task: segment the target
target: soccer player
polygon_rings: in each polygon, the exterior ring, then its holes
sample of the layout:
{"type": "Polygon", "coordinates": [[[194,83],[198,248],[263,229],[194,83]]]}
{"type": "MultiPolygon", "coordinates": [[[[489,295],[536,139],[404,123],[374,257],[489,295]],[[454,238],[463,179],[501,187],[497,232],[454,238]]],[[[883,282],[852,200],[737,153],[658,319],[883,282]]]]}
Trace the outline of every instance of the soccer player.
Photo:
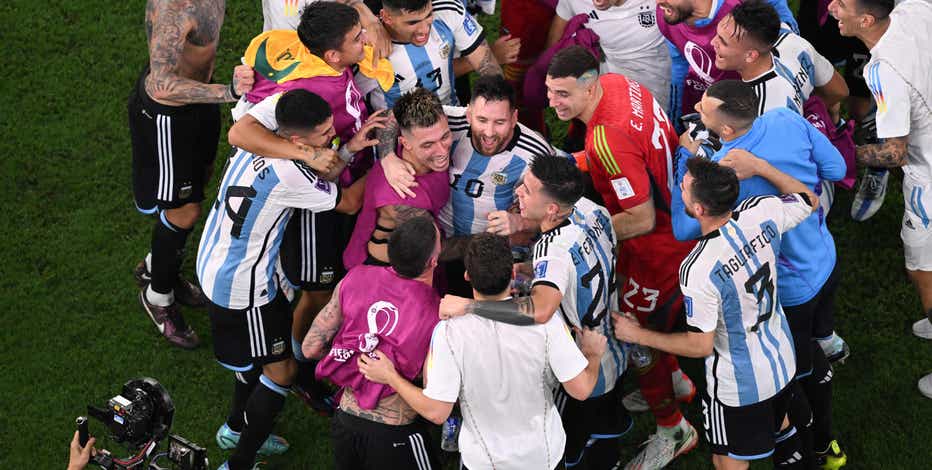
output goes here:
{"type": "MultiPolygon", "coordinates": [[[[498,75],[488,75],[477,78],[471,94],[471,101],[467,107],[444,107],[452,135],[450,174],[451,197],[438,216],[439,223],[446,237],[443,261],[447,280],[447,291],[462,296],[471,296],[472,289],[463,280],[462,254],[470,236],[488,231],[502,235],[507,235],[528,229],[519,214],[510,211],[515,202],[515,191],[527,166],[535,155],[555,155],[555,150],[541,135],[518,122],[518,112],[515,92],[510,83],[498,75]]],[[[400,181],[407,180],[414,171],[392,154],[381,161],[389,181],[393,180],[392,174],[398,175],[400,181]]]]}
{"type": "Polygon", "coordinates": [[[472,68],[482,75],[503,73],[486,41],[481,25],[468,13],[460,0],[383,0],[380,15],[381,20],[394,42],[393,49],[389,57],[395,72],[395,83],[385,94],[385,103],[390,109],[401,95],[417,87],[422,87],[437,93],[442,103],[446,105],[458,105],[458,100],[454,88],[453,60],[455,52],[468,61],[472,68]]]}
{"type": "Polygon", "coordinates": [[[657,26],[656,17],[656,8],[654,0],[623,1],[619,0],[558,0],[556,7],[556,13],[551,24],[548,37],[548,47],[560,40],[570,19],[579,14],[586,14],[590,17],[585,26],[600,37],[599,44],[606,58],[600,66],[600,73],[619,73],[646,86],[662,106],[667,110],[670,82],[670,55],[664,39],[657,26]]]}
{"type": "MultiPolygon", "coordinates": [[[[523,274],[533,276],[531,295],[510,301],[474,301],[449,295],[443,297],[440,314],[442,318],[471,313],[518,324],[547,323],[559,308],[565,321],[575,328],[593,328],[609,336],[609,312],[617,309],[614,275],[616,240],[608,210],[583,197],[585,186],[583,175],[570,159],[558,156],[544,155],[534,158],[516,193],[522,216],[538,225],[542,235],[532,248],[533,263],[521,266],[523,274]]],[[[618,460],[618,439],[629,430],[633,422],[618,406],[617,381],[626,368],[627,358],[625,347],[619,342],[610,339],[606,352],[601,356],[598,383],[587,400],[579,400],[568,395],[566,390],[557,393],[567,440],[564,456],[568,467],[600,469],[614,468],[618,460]]],[[[695,430],[689,439],[693,446],[697,441],[695,430]]]]}
{"type": "MultiPolygon", "coordinates": [[[[497,322],[473,314],[440,322],[434,330],[424,372],[425,388],[417,387],[396,371],[392,362],[380,351],[376,351],[378,361],[360,354],[358,367],[368,380],[389,385],[417,412],[437,424],[443,423],[457,400],[463,413],[463,425],[459,438],[463,466],[470,469],[493,468],[506,470],[563,468],[562,453],[566,439],[553,393],[558,383],[576,400],[586,400],[598,381],[601,359],[607,347],[606,338],[596,330],[586,328],[577,331],[581,345],[578,349],[564,321],[554,314],[544,325],[519,326],[497,322]]],[[[481,233],[471,240],[466,252],[467,275],[476,299],[483,301],[508,301],[513,276],[510,245],[506,237],[481,233]]]]}
{"type": "MultiPolygon", "coordinates": [[[[594,186],[612,217],[614,231],[620,244],[617,268],[621,309],[634,312],[645,325],[659,331],[670,331],[681,318],[682,297],[679,291],[677,266],[691,249],[693,242],[679,242],[673,237],[669,209],[673,169],[671,155],[676,146],[673,128],[659,104],[645,87],[618,74],[598,75],[598,61],[581,47],[571,47],[557,53],[550,64],[546,81],[550,103],[559,119],[566,121],[578,118],[587,125],[583,166],[587,166],[594,186]]],[[[676,456],[692,448],[696,440],[695,430],[680,412],[677,401],[691,401],[696,388],[680,369],[674,356],[640,347],[634,357],[641,392],[625,398],[626,405],[637,410],[651,409],[657,421],[658,433],[630,464],[630,468],[659,468],[665,466],[676,456]]]]}
{"type": "Polygon", "coordinates": [[[711,43],[716,54],[715,65],[721,70],[737,72],[742,80],[753,86],[760,100],[759,115],[774,108],[787,107],[803,115],[803,105],[813,93],[822,99],[826,107],[832,108],[849,94],[843,78],[835,70],[831,63],[815,51],[809,43],[791,31],[787,30],[781,31],[780,19],[775,9],[763,0],[749,0],[738,5],[718,23],[716,34],[711,43]]]}
{"type": "MultiPolygon", "coordinates": [[[[246,54],[257,58],[257,74],[269,72],[259,64],[258,58],[285,56],[299,58],[298,64],[289,66],[300,74],[301,78],[281,83],[270,81],[258,82],[253,92],[274,86],[274,90],[296,87],[314,92],[328,101],[333,114],[334,140],[321,147],[311,148],[273,134],[276,128],[275,109],[279,94],[273,94],[252,107],[229,129],[230,144],[272,158],[294,158],[295,152],[306,160],[330,153],[340,155],[332,171],[320,175],[327,179],[337,179],[344,188],[366,173],[373,164],[372,145],[377,141],[369,136],[386,120],[381,113],[369,114],[362,92],[354,80],[354,66],[365,65],[368,47],[364,45],[366,37],[358,12],[345,5],[329,1],[318,1],[305,8],[297,32],[274,31],[254,38],[246,54]],[[285,51],[273,50],[281,34],[290,34],[285,51]]],[[[300,210],[290,221],[283,237],[281,258],[284,273],[290,283],[303,291],[294,311],[293,348],[300,366],[295,388],[296,394],[315,410],[325,414],[333,410],[325,403],[330,391],[313,381],[314,364],[300,355],[299,345],[316,313],[328,302],[334,287],[344,274],[342,254],[351,234],[356,217],[331,211],[323,212],[300,210]]]]}
{"type": "MultiPolygon", "coordinates": [[[[820,100],[829,108],[837,105],[849,93],[844,80],[827,60],[816,52],[808,42],[789,30],[781,32],[779,16],[772,6],[761,0],[750,0],[737,5],[718,25],[718,32],[711,42],[716,52],[716,66],[723,70],[736,70],[744,82],[753,87],[758,99],[758,115],[773,109],[787,108],[807,117],[810,100],[820,100]]],[[[834,332],[834,320],[830,317],[823,320],[826,332],[816,338],[830,362],[843,362],[850,354],[847,343],[834,332]]],[[[834,193],[834,183],[823,179],[814,190],[819,197],[824,214],[828,214],[834,193]]],[[[836,125],[832,122],[822,122],[823,134],[825,127],[836,125]]]]}
{"type": "MultiPolygon", "coordinates": [[[[687,161],[688,171],[681,185],[686,212],[701,225],[702,237],[680,268],[680,281],[686,307],[687,332],[666,334],[645,329],[632,317],[613,314],[615,334],[621,340],[661,349],[680,356],[705,358],[707,390],[702,399],[706,440],[710,443],[715,469],[747,469],[750,461],[773,456],[776,468],[806,468],[804,462],[793,456],[800,456],[800,437],[786,420],[795,365],[792,335],[778,298],[777,266],[782,235],[807,218],[818,206],[818,200],[808,188],[784,174],[769,175],[780,189],[799,193],[780,196],[753,197],[744,201],[732,212],[740,191],[735,171],[703,158],[694,157],[687,161]]],[[[775,173],[769,164],[766,172],[775,173]]]]}
{"type": "Polygon", "coordinates": [[[413,469],[420,470],[440,467],[424,422],[416,419],[418,415],[392,387],[367,380],[358,369],[356,357],[376,357],[376,347],[382,352],[382,358],[394,362],[405,379],[412,380],[420,374],[429,348],[431,333],[438,321],[436,314],[440,298],[431,284],[440,252],[440,234],[431,217],[418,216],[398,225],[391,234],[387,249],[391,263],[387,266],[360,265],[351,269],[337,287],[331,300],[315,319],[302,344],[304,356],[321,359],[316,374],[344,388],[339,408],[331,422],[331,432],[334,452],[333,468],[340,470],[413,469]]]}
{"type": "MultiPolygon", "coordinates": [[[[317,211],[335,210],[351,214],[360,208],[364,179],[343,191],[333,183],[321,179],[304,163],[281,159],[270,159],[237,148],[226,166],[216,200],[208,217],[198,250],[197,273],[207,299],[216,360],[224,367],[234,372],[236,378],[231,408],[226,422],[217,432],[217,444],[224,449],[236,449],[223,468],[238,469],[252,468],[256,454],[282,453],[289,447],[286,441],[270,434],[275,420],[282,408],[296,368],[291,347],[292,314],[276,267],[282,235],[294,208],[302,208],[317,211]]],[[[324,145],[334,137],[332,112],[325,100],[305,90],[293,90],[282,96],[276,107],[279,135],[313,146],[324,145]]]]}
{"type": "MultiPolygon", "coordinates": [[[[659,30],[667,39],[672,59],[672,93],[667,115],[676,122],[682,114],[692,113],[693,106],[699,101],[705,89],[714,82],[724,79],[739,78],[735,72],[723,71],[716,66],[714,58],[715,54],[711,42],[717,31],[717,25],[741,0],[657,0],[659,30]]],[[[794,31],[798,30],[795,20],[785,0],[768,0],[777,10],[782,21],[790,25],[794,31]]]]}
{"type": "MultiPolygon", "coordinates": [[[[872,58],[865,68],[865,77],[877,104],[877,136],[883,142],[857,147],[857,159],[860,164],[890,168],[901,167],[904,173],[903,186],[905,209],[901,234],[904,245],[906,269],[918,292],[926,317],[914,323],[912,332],[921,338],[932,339],[932,225],[929,214],[932,209],[932,108],[932,86],[928,75],[932,67],[932,55],[924,45],[932,38],[932,9],[928,2],[907,0],[894,7],[893,0],[835,0],[829,6],[832,15],[839,20],[839,29],[844,36],[856,36],[870,49],[872,58]]],[[[920,379],[919,389],[926,396],[932,399],[932,373],[920,379]]]]}
{"type": "MultiPolygon", "coordinates": [[[[298,27],[301,15],[306,7],[319,0],[262,0],[263,22],[263,31],[289,29],[294,30],[298,27]]],[[[391,43],[379,20],[362,0],[329,0],[345,4],[354,8],[358,13],[376,51],[377,57],[385,57],[390,53],[391,43]]]]}
{"type": "Polygon", "coordinates": [[[413,167],[417,186],[413,188],[414,198],[401,199],[389,185],[381,165],[375,165],[368,177],[363,206],[353,230],[349,243],[343,254],[344,267],[348,270],[362,263],[385,266],[389,261],[386,243],[395,227],[410,218],[417,216],[428,216],[436,218],[450,197],[450,190],[448,172],[452,135],[447,119],[437,95],[423,88],[418,88],[401,96],[395,105],[386,128],[380,129],[380,133],[391,133],[392,139],[380,138],[380,142],[393,141],[397,127],[400,158],[413,167]]]}
{"type": "MultiPolygon", "coordinates": [[[[820,459],[836,468],[844,464],[846,457],[832,434],[832,369],[816,339],[832,335],[827,320],[833,316],[840,274],[836,262],[836,252],[834,240],[826,225],[824,212],[819,209],[782,238],[779,265],[779,299],[788,319],[793,335],[796,359],[796,377],[812,410],[812,441],[820,459]]],[[[721,137],[722,147],[711,158],[737,169],[749,152],[798,180],[811,189],[817,187],[820,180],[837,181],[845,175],[846,165],[839,152],[824,135],[801,116],[786,108],[775,109],[757,117],[758,98],[751,87],[739,80],[725,80],[711,85],[696,107],[704,125],[721,137]]],[[[672,206],[674,233],[678,239],[696,239],[702,234],[698,223],[687,215],[677,186],[673,193],[672,206]]],[[[742,179],[740,201],[754,196],[782,194],[772,182],[758,175],[752,168],[737,172],[742,179]]],[[[677,168],[685,172],[684,162],[695,152],[696,144],[683,134],[677,168]]],[[[808,432],[805,426],[809,421],[808,413],[801,413],[795,420],[800,432],[808,432]]]]}
{"type": "Polygon", "coordinates": [[[150,252],[134,269],[134,277],[141,288],[139,299],[144,310],[163,336],[173,345],[188,349],[196,347],[199,342],[197,335],[185,322],[178,305],[203,306],[207,301],[199,287],[181,278],[179,273],[187,238],[200,215],[204,189],[212,171],[220,129],[220,103],[234,101],[253,86],[252,73],[244,68],[237,68],[230,85],[210,83],[224,12],[224,1],[199,2],[194,6],[179,0],[162,1],[148,0],[145,21],[150,58],[129,96],[128,109],[133,158],[133,190],[136,209],[145,214],[159,214],[152,233],[150,252]]]}

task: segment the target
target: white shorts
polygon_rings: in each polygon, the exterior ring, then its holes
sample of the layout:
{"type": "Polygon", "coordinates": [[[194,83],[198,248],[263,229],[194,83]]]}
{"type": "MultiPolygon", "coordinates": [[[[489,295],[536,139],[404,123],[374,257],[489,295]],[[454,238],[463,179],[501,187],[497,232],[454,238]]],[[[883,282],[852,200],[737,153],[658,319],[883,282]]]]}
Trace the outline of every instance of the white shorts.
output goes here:
{"type": "Polygon", "coordinates": [[[901,235],[904,244],[905,260],[906,269],[912,271],[932,271],[932,183],[922,183],[908,175],[904,175],[903,190],[905,206],[901,235]]]}

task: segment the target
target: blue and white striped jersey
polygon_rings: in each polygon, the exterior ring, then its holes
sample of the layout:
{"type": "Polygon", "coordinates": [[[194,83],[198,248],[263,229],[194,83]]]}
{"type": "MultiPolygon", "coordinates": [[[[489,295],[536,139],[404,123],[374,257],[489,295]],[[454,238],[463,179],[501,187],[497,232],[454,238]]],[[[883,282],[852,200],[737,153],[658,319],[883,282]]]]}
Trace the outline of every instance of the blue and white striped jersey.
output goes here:
{"type": "Polygon", "coordinates": [[[444,110],[447,116],[453,139],[451,150],[450,178],[451,196],[445,207],[441,211],[438,218],[446,236],[464,236],[484,232],[488,225],[487,215],[493,211],[509,209],[514,204],[516,187],[520,184],[524,171],[535,156],[544,154],[553,155],[556,151],[541,135],[519,123],[515,127],[514,136],[502,152],[491,156],[481,154],[474,147],[466,114],[466,108],[445,106],[444,110]]]}
{"type": "Polygon", "coordinates": [[[680,283],[685,305],[687,326],[693,331],[715,332],[713,354],[706,358],[706,378],[710,395],[726,406],[736,407],[754,404],[772,397],[786,386],[795,374],[795,357],[792,335],[777,294],[777,262],[783,234],[810,216],[811,206],[801,195],[751,197],[739,204],[732,218],[719,229],[703,236],[680,266],[680,283]]]}
{"type": "Polygon", "coordinates": [[[611,216],[605,208],[583,197],[575,206],[574,211],[562,225],[542,234],[533,249],[534,278],[532,285],[547,285],[558,289],[563,296],[559,310],[570,326],[596,328],[608,338],[608,347],[601,360],[599,378],[591,396],[600,396],[612,390],[627,364],[627,351],[623,344],[613,337],[610,312],[618,310],[618,299],[614,276],[617,240],[611,222],[611,216]]]}
{"type": "Polygon", "coordinates": [[[460,0],[432,0],[434,18],[427,43],[423,46],[395,42],[389,58],[395,73],[395,83],[384,95],[387,107],[391,108],[401,95],[417,87],[425,88],[436,93],[444,105],[458,105],[458,101],[454,88],[454,79],[453,64],[454,54],[458,52],[460,56],[468,55],[485,41],[482,27],[465,9],[460,0]]]}
{"type": "Polygon", "coordinates": [[[804,104],[809,98],[815,87],[824,86],[831,80],[835,72],[834,67],[824,56],[820,55],[808,41],[792,32],[786,24],[772,50],[773,58],[773,67],[761,76],[747,82],[754,87],[759,99],[758,108],[758,115],[776,108],[788,108],[799,114],[803,113],[804,104]]]}
{"type": "Polygon", "coordinates": [[[312,170],[301,162],[281,159],[269,159],[238,149],[227,163],[216,200],[208,216],[198,249],[196,268],[199,281],[204,293],[213,304],[229,309],[242,309],[260,307],[272,301],[279,289],[278,254],[285,227],[295,207],[319,212],[333,209],[339,201],[339,189],[335,184],[318,178],[312,170]]]}

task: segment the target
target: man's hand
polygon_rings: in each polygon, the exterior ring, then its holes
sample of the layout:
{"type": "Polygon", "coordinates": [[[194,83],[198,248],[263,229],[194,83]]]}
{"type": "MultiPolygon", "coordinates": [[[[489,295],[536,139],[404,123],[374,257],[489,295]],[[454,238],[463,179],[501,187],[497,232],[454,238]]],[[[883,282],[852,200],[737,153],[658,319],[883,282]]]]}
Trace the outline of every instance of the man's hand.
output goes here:
{"type": "Polygon", "coordinates": [[[383,109],[371,114],[366,121],[346,145],[346,149],[353,155],[367,147],[374,146],[380,142],[375,136],[373,131],[376,129],[384,128],[384,122],[388,119],[385,115],[387,110],[383,109]]]}
{"type": "Polygon", "coordinates": [[[382,24],[373,15],[371,19],[365,18],[361,18],[362,27],[366,30],[367,43],[373,47],[373,58],[372,67],[375,68],[380,60],[390,56],[392,49],[392,42],[390,36],[382,24]]]}
{"type": "Polygon", "coordinates": [[[91,457],[97,453],[93,446],[96,442],[95,438],[91,437],[83,448],[81,447],[79,439],[79,432],[76,430],[70,445],[70,455],[67,470],[80,470],[85,468],[88,464],[91,457]]]}
{"type": "Polygon", "coordinates": [[[410,163],[406,162],[393,153],[381,157],[380,161],[387,181],[400,198],[404,199],[408,196],[416,198],[416,194],[411,190],[419,184],[414,180],[415,172],[413,167],[410,163]]]}
{"type": "Polygon", "coordinates": [[[504,65],[514,63],[517,59],[520,51],[521,43],[520,38],[513,38],[510,34],[500,36],[493,44],[491,47],[496,60],[500,65],[504,65]]]}
{"type": "Polygon", "coordinates": [[[744,149],[731,149],[719,163],[720,165],[731,168],[735,171],[739,180],[743,180],[758,175],[761,159],[744,149]]]}
{"type": "Polygon", "coordinates": [[[579,342],[580,350],[587,359],[595,357],[601,358],[607,348],[607,338],[595,329],[585,328],[581,329],[573,327],[579,342]]]}
{"type": "Polygon", "coordinates": [[[338,152],[329,148],[320,148],[298,143],[298,146],[301,152],[296,159],[303,162],[318,172],[322,175],[329,174],[340,161],[338,152]]]}
{"type": "Polygon", "coordinates": [[[690,136],[688,131],[680,135],[679,141],[679,145],[683,147],[691,153],[689,154],[696,155],[699,149],[701,142],[698,140],[693,140],[690,136]]]}
{"type": "Polygon", "coordinates": [[[439,315],[440,319],[444,320],[463,315],[466,313],[466,308],[472,301],[469,299],[447,294],[441,300],[439,311],[439,315]]]}
{"type": "Polygon", "coordinates": [[[233,80],[232,80],[233,88],[237,95],[242,95],[251,91],[255,82],[253,69],[247,65],[239,65],[234,68],[233,80]]]}
{"type": "Polygon", "coordinates": [[[364,353],[358,355],[357,364],[359,370],[367,380],[381,384],[389,384],[398,374],[391,360],[379,350],[376,350],[372,353],[378,357],[375,360],[364,353]]]}
{"type": "Polygon", "coordinates": [[[642,327],[636,318],[628,312],[623,314],[616,312],[612,312],[612,320],[614,328],[614,334],[617,339],[624,342],[639,344],[638,341],[642,327]]]}
{"type": "Polygon", "coordinates": [[[490,212],[487,216],[488,223],[487,232],[498,235],[508,236],[521,230],[522,224],[522,219],[520,214],[500,210],[498,211],[490,212]]]}

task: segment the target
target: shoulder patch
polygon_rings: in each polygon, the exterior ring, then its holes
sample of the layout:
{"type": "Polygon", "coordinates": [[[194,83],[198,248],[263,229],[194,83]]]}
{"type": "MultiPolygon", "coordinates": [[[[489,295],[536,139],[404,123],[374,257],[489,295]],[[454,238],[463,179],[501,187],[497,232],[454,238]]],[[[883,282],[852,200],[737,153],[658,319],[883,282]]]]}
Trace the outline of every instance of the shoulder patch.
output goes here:
{"type": "Polygon", "coordinates": [[[315,184],[315,188],[327,194],[331,194],[331,184],[327,181],[321,178],[318,178],[315,184]]]}
{"type": "Polygon", "coordinates": [[[618,199],[623,200],[634,196],[635,193],[627,177],[623,177],[617,179],[611,180],[612,186],[615,192],[618,199]]]}
{"type": "Polygon", "coordinates": [[[464,15],[463,26],[467,34],[471,35],[475,33],[477,29],[477,25],[469,13],[464,15]]]}
{"type": "Polygon", "coordinates": [[[684,295],[683,298],[684,307],[687,319],[693,317],[693,300],[691,297],[684,295]]]}
{"type": "Polygon", "coordinates": [[[547,270],[548,261],[541,261],[536,263],[534,267],[534,272],[535,278],[544,278],[546,274],[547,270]]]}

